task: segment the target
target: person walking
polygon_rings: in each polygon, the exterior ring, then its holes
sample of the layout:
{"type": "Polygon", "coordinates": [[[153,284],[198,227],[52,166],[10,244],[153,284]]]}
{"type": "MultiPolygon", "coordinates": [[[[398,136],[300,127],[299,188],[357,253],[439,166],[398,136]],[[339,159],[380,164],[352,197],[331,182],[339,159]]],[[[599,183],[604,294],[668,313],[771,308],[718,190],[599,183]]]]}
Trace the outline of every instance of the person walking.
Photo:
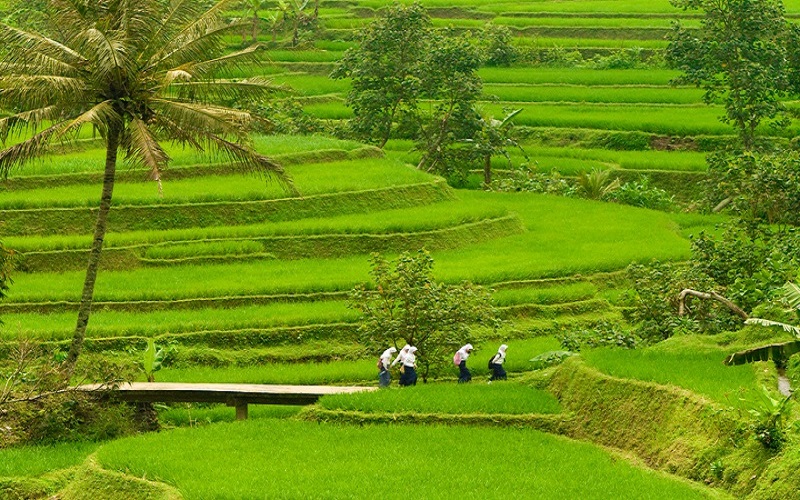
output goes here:
{"type": "Polygon", "coordinates": [[[418,349],[413,346],[409,346],[406,355],[403,357],[401,369],[401,375],[399,381],[399,386],[407,386],[416,385],[417,380],[416,367],[416,353],[418,349]]]}
{"type": "Polygon", "coordinates": [[[493,371],[489,381],[498,380],[507,380],[507,374],[503,366],[506,356],[507,344],[502,344],[499,348],[497,353],[493,356],[489,362],[489,368],[493,371]]]}
{"type": "Polygon", "coordinates": [[[411,346],[407,343],[400,351],[392,362],[390,367],[393,367],[399,363],[401,363],[401,368],[403,359],[407,354],[409,349],[411,346]]]}
{"type": "Polygon", "coordinates": [[[470,344],[466,344],[457,351],[454,357],[454,363],[458,365],[459,369],[459,376],[458,383],[465,383],[470,382],[472,378],[469,370],[466,365],[466,362],[474,347],[470,344]]]}
{"type": "Polygon", "coordinates": [[[390,370],[392,355],[398,351],[395,347],[390,347],[383,352],[378,360],[379,380],[379,387],[388,387],[391,381],[390,370]]]}

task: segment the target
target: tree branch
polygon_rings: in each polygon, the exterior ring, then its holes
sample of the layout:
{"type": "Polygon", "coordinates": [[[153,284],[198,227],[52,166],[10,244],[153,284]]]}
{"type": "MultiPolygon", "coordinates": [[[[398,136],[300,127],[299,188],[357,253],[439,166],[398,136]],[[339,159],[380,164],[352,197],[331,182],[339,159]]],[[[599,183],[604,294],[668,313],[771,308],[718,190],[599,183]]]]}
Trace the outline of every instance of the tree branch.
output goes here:
{"type": "Polygon", "coordinates": [[[745,320],[749,319],[749,315],[743,310],[731,301],[723,296],[715,292],[702,292],[691,289],[683,289],[679,295],[679,316],[684,316],[686,311],[686,297],[691,296],[708,300],[715,300],[723,304],[731,310],[735,314],[745,320]]]}

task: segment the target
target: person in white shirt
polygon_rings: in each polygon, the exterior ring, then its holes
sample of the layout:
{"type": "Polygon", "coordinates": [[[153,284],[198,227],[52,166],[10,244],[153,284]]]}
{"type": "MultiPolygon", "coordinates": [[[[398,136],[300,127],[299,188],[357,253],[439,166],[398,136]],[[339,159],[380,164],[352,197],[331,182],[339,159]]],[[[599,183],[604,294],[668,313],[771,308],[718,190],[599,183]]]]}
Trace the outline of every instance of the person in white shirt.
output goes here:
{"type": "Polygon", "coordinates": [[[407,353],[403,358],[402,362],[401,375],[398,383],[402,386],[416,385],[417,380],[416,367],[416,353],[418,349],[413,346],[409,346],[407,353]]]}
{"type": "Polygon", "coordinates": [[[492,371],[492,376],[490,377],[490,381],[497,380],[507,380],[507,374],[503,366],[506,356],[507,344],[502,344],[499,348],[497,353],[493,356],[489,363],[489,367],[492,371]]]}
{"type": "Polygon", "coordinates": [[[398,364],[398,363],[402,363],[403,359],[407,354],[409,349],[411,346],[407,343],[400,351],[396,357],[392,362],[391,365],[392,367],[398,364]]]}
{"type": "Polygon", "coordinates": [[[465,363],[474,348],[471,344],[466,344],[458,350],[454,357],[454,362],[459,366],[459,376],[458,383],[466,383],[471,381],[471,374],[465,363]]]}
{"type": "Polygon", "coordinates": [[[390,367],[392,356],[398,350],[394,347],[390,347],[383,352],[380,357],[378,362],[379,378],[379,387],[389,387],[391,380],[390,371],[390,367]]]}

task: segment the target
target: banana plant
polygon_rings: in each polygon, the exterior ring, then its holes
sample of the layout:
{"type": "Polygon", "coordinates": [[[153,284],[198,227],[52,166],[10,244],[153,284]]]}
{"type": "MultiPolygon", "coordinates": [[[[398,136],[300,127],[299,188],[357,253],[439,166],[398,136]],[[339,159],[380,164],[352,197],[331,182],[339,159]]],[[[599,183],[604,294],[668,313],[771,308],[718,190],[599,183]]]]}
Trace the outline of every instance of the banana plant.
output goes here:
{"type": "Polygon", "coordinates": [[[143,353],[142,362],[142,368],[147,378],[148,382],[154,382],[155,378],[154,374],[162,368],[162,363],[166,354],[163,348],[157,348],[157,347],[152,339],[148,339],[148,343],[147,347],[143,353]]]}
{"type": "MultiPolygon", "coordinates": [[[[760,346],[731,354],[723,361],[727,365],[736,365],[758,361],[773,360],[778,368],[783,368],[790,357],[800,351],[800,326],[759,318],[748,318],[744,324],[779,328],[795,336],[797,340],[760,346]]],[[[784,292],[783,298],[790,307],[800,313],[800,287],[793,283],[786,283],[783,288],[784,292]]]]}

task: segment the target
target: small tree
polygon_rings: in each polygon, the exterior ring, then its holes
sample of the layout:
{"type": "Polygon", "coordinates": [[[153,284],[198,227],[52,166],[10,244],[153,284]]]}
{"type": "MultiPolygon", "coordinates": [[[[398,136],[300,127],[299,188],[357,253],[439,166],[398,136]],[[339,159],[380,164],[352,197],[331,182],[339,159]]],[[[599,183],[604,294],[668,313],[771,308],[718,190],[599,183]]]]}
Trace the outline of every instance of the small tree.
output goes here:
{"type": "Polygon", "coordinates": [[[438,34],[432,37],[429,50],[424,61],[425,77],[422,83],[424,95],[431,100],[431,109],[424,121],[416,146],[423,154],[417,168],[438,173],[448,177],[464,174],[464,155],[468,158],[470,153],[463,143],[466,139],[473,139],[479,134],[482,127],[481,117],[474,106],[482,91],[482,79],[476,74],[481,64],[480,48],[467,36],[451,36],[438,34]],[[460,155],[462,149],[467,150],[460,155]]]}
{"type": "Polygon", "coordinates": [[[701,10],[703,14],[700,30],[686,29],[676,22],[667,51],[667,60],[684,74],[675,80],[676,84],[694,84],[705,89],[704,102],[712,103],[722,99],[726,112],[722,120],[735,126],[745,149],[753,149],[757,127],[763,120],[776,119],[777,125],[785,125],[784,108],[781,100],[788,87],[787,53],[786,44],[789,32],[780,0],[672,0],[673,5],[684,10],[701,10]]]}
{"type": "Polygon", "coordinates": [[[407,343],[419,348],[419,363],[424,383],[430,375],[438,373],[451,361],[451,353],[470,339],[470,325],[479,323],[496,327],[498,321],[496,311],[492,304],[490,290],[465,282],[455,286],[436,282],[432,275],[433,259],[427,251],[421,250],[415,254],[403,253],[394,264],[377,254],[373,255],[371,274],[375,283],[374,289],[365,285],[358,286],[350,293],[350,307],[359,311],[363,314],[359,328],[360,335],[365,344],[376,349],[389,345],[397,346],[407,343]]]}
{"type": "Polygon", "coordinates": [[[431,27],[431,21],[424,8],[416,3],[405,7],[396,4],[386,9],[383,16],[366,27],[359,38],[357,46],[347,50],[331,75],[335,79],[352,78],[352,88],[347,98],[347,105],[353,109],[354,117],[350,123],[353,132],[362,139],[376,142],[382,149],[391,136],[393,124],[398,121],[416,120],[417,102],[421,95],[421,81],[423,77],[422,57],[427,52],[431,27]]]}

